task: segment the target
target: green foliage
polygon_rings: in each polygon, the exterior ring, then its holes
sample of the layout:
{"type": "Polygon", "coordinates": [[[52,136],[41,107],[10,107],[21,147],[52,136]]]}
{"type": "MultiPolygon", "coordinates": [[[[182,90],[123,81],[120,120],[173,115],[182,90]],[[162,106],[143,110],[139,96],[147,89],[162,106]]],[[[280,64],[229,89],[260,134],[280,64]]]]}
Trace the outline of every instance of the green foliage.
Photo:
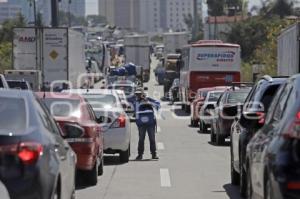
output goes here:
{"type": "Polygon", "coordinates": [[[225,9],[224,11],[225,4],[225,0],[207,0],[208,10],[208,14],[211,16],[221,16],[225,14],[225,9]]]}
{"type": "Polygon", "coordinates": [[[13,39],[13,28],[16,27],[24,27],[26,24],[25,18],[20,14],[19,13],[15,19],[5,20],[2,24],[2,29],[0,29],[0,43],[5,42],[11,42],[13,39]]]}
{"type": "Polygon", "coordinates": [[[7,69],[11,69],[12,63],[11,63],[12,43],[10,42],[0,42],[0,73],[4,73],[2,72],[7,69]]]}

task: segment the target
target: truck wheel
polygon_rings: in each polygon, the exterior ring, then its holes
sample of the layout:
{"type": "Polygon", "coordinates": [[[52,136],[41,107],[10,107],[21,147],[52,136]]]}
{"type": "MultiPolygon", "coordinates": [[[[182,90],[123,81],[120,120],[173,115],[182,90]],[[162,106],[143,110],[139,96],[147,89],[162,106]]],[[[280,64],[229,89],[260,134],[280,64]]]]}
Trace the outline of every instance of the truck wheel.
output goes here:
{"type": "Polygon", "coordinates": [[[224,137],[221,135],[217,133],[216,134],[216,145],[219,146],[223,145],[225,141],[224,137]]]}

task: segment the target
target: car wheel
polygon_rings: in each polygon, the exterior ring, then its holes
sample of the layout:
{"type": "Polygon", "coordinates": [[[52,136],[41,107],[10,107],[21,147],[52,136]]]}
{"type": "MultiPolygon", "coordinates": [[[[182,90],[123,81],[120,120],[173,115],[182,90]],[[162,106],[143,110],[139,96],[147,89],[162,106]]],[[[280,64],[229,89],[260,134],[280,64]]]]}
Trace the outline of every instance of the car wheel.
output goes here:
{"type": "Polygon", "coordinates": [[[196,121],[191,118],[191,122],[190,123],[191,127],[196,127],[197,126],[196,121]]]}
{"type": "Polygon", "coordinates": [[[54,195],[53,194],[53,199],[60,199],[60,186],[59,188],[60,184],[59,186],[60,183],[57,183],[54,195]]]}
{"type": "Polygon", "coordinates": [[[211,143],[215,143],[216,142],[216,138],[215,133],[213,129],[213,127],[210,134],[210,139],[211,143]]]}
{"type": "Polygon", "coordinates": [[[240,163],[240,195],[243,197],[247,196],[246,195],[247,185],[247,181],[246,177],[247,179],[246,175],[247,175],[245,170],[242,165],[242,163],[240,163]]]}
{"type": "Polygon", "coordinates": [[[100,163],[98,167],[98,176],[102,176],[104,172],[104,161],[103,154],[100,162],[100,163]]]}
{"type": "Polygon", "coordinates": [[[239,173],[235,171],[234,166],[233,150],[232,146],[232,144],[230,148],[231,154],[230,158],[231,156],[231,184],[235,185],[239,185],[240,177],[239,173]]]}
{"type": "Polygon", "coordinates": [[[215,132],[216,136],[216,145],[218,145],[219,146],[224,144],[225,140],[223,136],[221,135],[220,134],[220,129],[217,123],[216,128],[216,134],[215,132]]]}
{"type": "Polygon", "coordinates": [[[252,185],[252,181],[250,168],[248,165],[247,170],[247,188],[246,195],[246,199],[252,199],[253,192],[252,185]]]}
{"type": "Polygon", "coordinates": [[[264,197],[264,199],[271,199],[273,198],[272,191],[271,183],[268,177],[266,177],[265,182],[264,197]]]}
{"type": "Polygon", "coordinates": [[[129,162],[130,152],[130,148],[129,150],[130,147],[130,145],[126,151],[121,151],[119,155],[120,155],[120,161],[121,163],[125,163],[129,162]]]}
{"type": "Polygon", "coordinates": [[[86,179],[86,183],[87,181],[88,185],[93,186],[97,184],[98,180],[98,165],[97,163],[95,164],[93,169],[89,171],[86,171],[86,176],[85,174],[86,179]]]}

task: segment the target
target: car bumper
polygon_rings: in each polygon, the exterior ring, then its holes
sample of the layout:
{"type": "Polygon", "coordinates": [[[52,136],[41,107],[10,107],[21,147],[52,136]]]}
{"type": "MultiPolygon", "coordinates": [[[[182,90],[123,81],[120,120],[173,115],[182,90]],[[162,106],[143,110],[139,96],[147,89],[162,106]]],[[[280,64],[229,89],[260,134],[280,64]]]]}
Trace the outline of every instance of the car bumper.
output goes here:
{"type": "Polygon", "coordinates": [[[127,150],[130,143],[130,132],[128,129],[124,128],[109,128],[104,134],[104,152],[111,152],[109,153],[116,151],[116,152],[121,151],[125,151],[127,150]]]}

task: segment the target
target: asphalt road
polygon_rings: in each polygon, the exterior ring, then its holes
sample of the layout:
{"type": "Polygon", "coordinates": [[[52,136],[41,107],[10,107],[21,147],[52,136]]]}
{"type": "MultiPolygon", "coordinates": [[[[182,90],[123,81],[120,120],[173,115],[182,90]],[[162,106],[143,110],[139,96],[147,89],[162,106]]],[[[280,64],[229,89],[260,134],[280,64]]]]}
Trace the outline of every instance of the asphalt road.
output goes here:
{"type": "MultiPolygon", "coordinates": [[[[81,199],[183,199],[223,199],[228,198],[235,199],[239,199],[238,187],[230,185],[230,159],[229,155],[230,149],[228,143],[226,145],[217,147],[209,144],[210,134],[199,134],[198,129],[189,127],[189,118],[185,113],[181,111],[179,105],[171,106],[163,102],[162,116],[158,122],[158,129],[157,140],[159,160],[155,161],[151,160],[148,138],[146,142],[144,161],[134,161],[137,154],[137,143],[138,137],[136,125],[132,123],[131,161],[127,164],[120,164],[117,156],[105,156],[104,176],[99,177],[98,185],[93,187],[79,187],[76,193],[76,198],[81,199]]],[[[157,85],[153,74],[150,82],[147,86],[149,87],[149,95],[158,98],[162,91],[162,87],[157,85]]],[[[153,66],[157,63],[154,61],[153,66]]]]}

